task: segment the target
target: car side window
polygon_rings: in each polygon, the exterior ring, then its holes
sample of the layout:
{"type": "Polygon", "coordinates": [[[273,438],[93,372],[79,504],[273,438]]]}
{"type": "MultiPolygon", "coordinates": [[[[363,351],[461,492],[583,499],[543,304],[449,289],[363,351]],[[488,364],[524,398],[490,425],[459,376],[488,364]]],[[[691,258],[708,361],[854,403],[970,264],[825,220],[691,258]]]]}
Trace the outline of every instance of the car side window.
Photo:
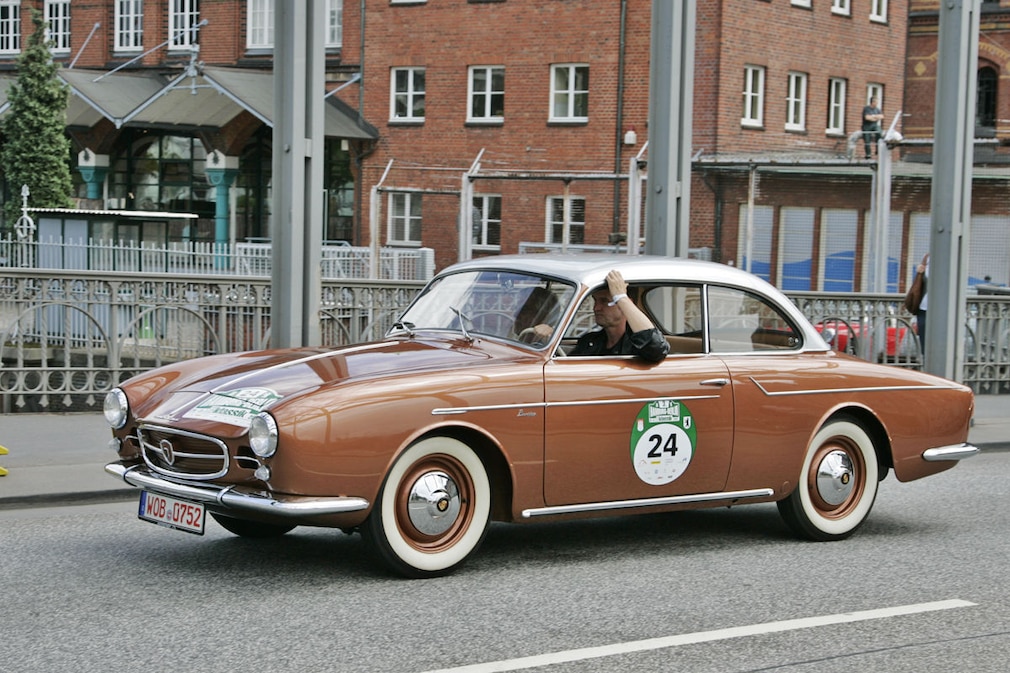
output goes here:
{"type": "Polygon", "coordinates": [[[796,350],[802,346],[801,334],[777,308],[758,295],[736,288],[710,286],[708,290],[709,328],[710,349],[715,353],[730,353],[783,350],[796,350]]]}
{"type": "Polygon", "coordinates": [[[670,346],[670,354],[697,353],[703,352],[703,329],[704,321],[702,289],[700,285],[675,284],[650,287],[643,290],[641,307],[663,333],[670,346]]]}

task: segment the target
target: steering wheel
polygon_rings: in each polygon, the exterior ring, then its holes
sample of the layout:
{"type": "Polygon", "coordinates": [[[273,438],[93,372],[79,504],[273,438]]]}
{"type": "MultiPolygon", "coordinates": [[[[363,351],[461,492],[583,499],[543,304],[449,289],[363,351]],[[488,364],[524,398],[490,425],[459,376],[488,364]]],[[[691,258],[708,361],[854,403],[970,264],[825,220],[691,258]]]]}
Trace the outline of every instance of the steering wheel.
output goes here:
{"type": "Polygon", "coordinates": [[[517,338],[524,343],[531,344],[531,345],[536,344],[542,345],[542,342],[537,341],[534,337],[537,337],[536,331],[534,327],[529,327],[520,331],[517,338]]]}

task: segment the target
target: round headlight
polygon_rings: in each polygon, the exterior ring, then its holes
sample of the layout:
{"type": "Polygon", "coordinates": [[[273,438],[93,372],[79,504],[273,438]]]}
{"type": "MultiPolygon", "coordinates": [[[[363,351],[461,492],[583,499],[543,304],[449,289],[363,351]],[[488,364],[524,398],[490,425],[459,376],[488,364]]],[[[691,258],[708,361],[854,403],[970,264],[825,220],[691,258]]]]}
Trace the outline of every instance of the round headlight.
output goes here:
{"type": "Polygon", "coordinates": [[[251,419],[249,430],[249,441],[251,449],[257,457],[266,458],[272,456],[277,449],[278,434],[277,425],[272,416],[266,413],[261,413],[251,419]]]}
{"type": "Polygon", "coordinates": [[[120,388],[115,388],[106,395],[103,406],[103,411],[105,418],[113,429],[120,429],[125,425],[129,411],[129,406],[127,398],[124,392],[120,388]]]}

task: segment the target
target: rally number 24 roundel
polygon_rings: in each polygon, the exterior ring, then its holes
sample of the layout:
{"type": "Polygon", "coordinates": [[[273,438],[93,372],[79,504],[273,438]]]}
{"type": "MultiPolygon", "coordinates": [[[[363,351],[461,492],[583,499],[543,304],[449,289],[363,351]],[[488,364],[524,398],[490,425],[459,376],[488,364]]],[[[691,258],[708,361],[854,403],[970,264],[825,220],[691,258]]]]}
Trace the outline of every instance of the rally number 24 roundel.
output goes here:
{"type": "Polygon", "coordinates": [[[652,485],[668,484],[681,476],[686,470],[693,456],[696,440],[696,431],[692,417],[685,404],[672,400],[656,400],[646,404],[638,414],[631,436],[630,447],[632,462],[637,475],[643,481],[652,485]]]}

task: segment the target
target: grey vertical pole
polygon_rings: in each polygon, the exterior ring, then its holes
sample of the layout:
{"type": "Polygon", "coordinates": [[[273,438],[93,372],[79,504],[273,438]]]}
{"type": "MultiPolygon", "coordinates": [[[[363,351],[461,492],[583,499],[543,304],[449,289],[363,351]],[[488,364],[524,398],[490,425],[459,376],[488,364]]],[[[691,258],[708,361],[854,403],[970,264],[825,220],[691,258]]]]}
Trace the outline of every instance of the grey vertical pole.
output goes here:
{"type": "Polygon", "coordinates": [[[946,0],[940,4],[938,58],[931,208],[930,264],[927,287],[928,303],[927,310],[925,370],[952,379],[962,378],[964,327],[963,307],[967,274],[966,264],[970,220],[979,17],[979,0],[946,0]]]}
{"type": "Polygon", "coordinates": [[[695,0],[652,0],[649,124],[648,189],[646,196],[646,253],[687,257],[689,245],[690,185],[694,66],[695,0]]]}
{"type": "Polygon", "coordinates": [[[323,205],[322,171],[324,143],[324,0],[304,0],[300,2],[275,2],[274,115],[272,175],[273,220],[271,224],[273,255],[271,313],[271,345],[275,347],[319,345],[321,339],[319,321],[321,278],[322,209],[323,205]]]}

